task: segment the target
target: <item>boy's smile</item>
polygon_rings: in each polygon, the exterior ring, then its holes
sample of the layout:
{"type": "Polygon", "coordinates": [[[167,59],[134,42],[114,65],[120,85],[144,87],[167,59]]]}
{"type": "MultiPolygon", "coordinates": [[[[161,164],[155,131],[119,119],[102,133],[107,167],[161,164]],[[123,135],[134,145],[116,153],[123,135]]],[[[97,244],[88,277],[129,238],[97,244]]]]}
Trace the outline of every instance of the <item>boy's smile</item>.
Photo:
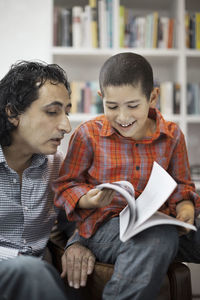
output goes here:
{"type": "Polygon", "coordinates": [[[139,85],[135,87],[131,85],[124,85],[122,86],[107,86],[104,90],[104,99],[103,97],[104,111],[105,115],[108,120],[113,128],[118,131],[119,134],[125,137],[132,138],[136,140],[142,139],[147,136],[152,134],[155,130],[155,121],[148,118],[149,108],[151,107],[155,107],[158,95],[158,90],[154,89],[151,94],[149,101],[142,91],[141,86],[139,85]]]}

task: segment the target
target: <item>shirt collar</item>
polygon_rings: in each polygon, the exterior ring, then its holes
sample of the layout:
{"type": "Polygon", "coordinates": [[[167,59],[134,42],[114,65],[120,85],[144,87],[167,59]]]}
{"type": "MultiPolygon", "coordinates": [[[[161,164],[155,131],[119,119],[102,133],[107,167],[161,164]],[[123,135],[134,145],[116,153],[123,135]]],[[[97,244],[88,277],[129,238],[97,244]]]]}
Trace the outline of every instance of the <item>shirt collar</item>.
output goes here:
{"type": "Polygon", "coordinates": [[[0,163],[6,162],[6,160],[3,153],[1,145],[0,146],[0,163]]]}
{"type": "MultiPolygon", "coordinates": [[[[167,124],[159,110],[156,108],[150,108],[149,113],[149,118],[154,119],[156,122],[156,130],[154,134],[150,137],[143,140],[145,143],[145,141],[150,142],[153,140],[157,139],[160,135],[164,134],[172,138],[173,138],[173,136],[171,132],[169,130],[167,124]]],[[[112,134],[118,135],[116,131],[114,129],[110,124],[110,123],[106,118],[105,116],[101,116],[101,119],[103,124],[102,126],[100,135],[104,137],[114,135],[112,134]]]]}
{"type": "MultiPolygon", "coordinates": [[[[38,167],[45,163],[46,159],[47,161],[47,156],[42,154],[34,154],[32,158],[32,162],[30,167],[38,167]]],[[[0,146],[0,163],[7,163],[4,155],[3,152],[1,145],[0,146]]]]}

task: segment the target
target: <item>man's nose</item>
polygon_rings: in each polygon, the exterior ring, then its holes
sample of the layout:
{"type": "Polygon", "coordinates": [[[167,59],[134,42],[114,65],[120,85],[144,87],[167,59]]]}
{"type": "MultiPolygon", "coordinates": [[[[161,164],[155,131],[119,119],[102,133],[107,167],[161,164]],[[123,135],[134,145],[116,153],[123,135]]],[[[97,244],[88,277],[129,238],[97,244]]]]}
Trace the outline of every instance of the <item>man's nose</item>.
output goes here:
{"type": "Polygon", "coordinates": [[[59,130],[61,130],[65,132],[66,133],[67,133],[71,132],[71,128],[72,130],[71,125],[69,119],[67,115],[64,115],[60,121],[59,126],[59,130]]]}

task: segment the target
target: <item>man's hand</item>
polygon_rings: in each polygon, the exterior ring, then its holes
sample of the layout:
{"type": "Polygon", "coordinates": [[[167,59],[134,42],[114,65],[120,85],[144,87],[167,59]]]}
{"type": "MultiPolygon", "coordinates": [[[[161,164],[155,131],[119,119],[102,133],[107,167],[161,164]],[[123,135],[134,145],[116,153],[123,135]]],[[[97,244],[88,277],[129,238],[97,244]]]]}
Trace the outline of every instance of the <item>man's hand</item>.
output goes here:
{"type": "Polygon", "coordinates": [[[63,278],[67,276],[69,286],[73,287],[77,289],[81,286],[85,286],[87,281],[87,276],[91,274],[93,272],[95,261],[95,257],[91,251],[77,242],[67,248],[65,252],[62,257],[62,272],[61,277],[63,278]]]}
{"type": "MultiPolygon", "coordinates": [[[[183,221],[190,224],[194,224],[194,212],[195,214],[194,206],[192,202],[188,200],[185,200],[176,205],[176,210],[177,214],[176,218],[181,221],[183,221]]],[[[180,232],[179,230],[180,235],[185,234],[187,234],[190,230],[191,229],[181,228],[180,232]]]]}
{"type": "Polygon", "coordinates": [[[110,204],[116,192],[111,189],[105,189],[101,190],[97,189],[91,189],[88,193],[81,197],[78,203],[78,207],[81,208],[89,209],[92,208],[99,208],[104,207],[110,204]]]}

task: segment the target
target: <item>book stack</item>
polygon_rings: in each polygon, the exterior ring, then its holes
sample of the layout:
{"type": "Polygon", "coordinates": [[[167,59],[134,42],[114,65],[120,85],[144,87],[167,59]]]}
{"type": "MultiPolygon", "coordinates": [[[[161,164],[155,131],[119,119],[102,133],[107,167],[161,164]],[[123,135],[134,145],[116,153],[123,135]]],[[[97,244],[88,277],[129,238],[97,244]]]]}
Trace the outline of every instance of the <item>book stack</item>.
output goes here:
{"type": "Polygon", "coordinates": [[[119,43],[120,47],[124,48],[174,48],[174,19],[169,17],[159,16],[157,11],[143,16],[135,15],[133,9],[127,8],[121,5],[119,11],[119,20],[120,18],[119,27],[119,43]]]}
{"type": "Polygon", "coordinates": [[[169,81],[165,81],[165,82],[160,83],[160,91],[159,104],[159,108],[162,113],[166,115],[176,114],[180,114],[180,107],[181,95],[181,91],[180,84],[169,81]]]}
{"type": "Polygon", "coordinates": [[[72,101],[72,107],[71,112],[74,113],[83,113],[98,114],[103,113],[103,103],[101,98],[98,94],[97,91],[99,90],[98,83],[97,81],[84,82],[82,81],[72,81],[70,84],[72,92],[72,97],[71,95],[72,101]]]}
{"type": "Polygon", "coordinates": [[[54,46],[78,47],[79,48],[83,47],[88,48],[113,48],[113,0],[88,0],[88,4],[84,6],[78,6],[76,5],[71,8],[68,8],[56,6],[54,8],[54,46]]]}
{"type": "Polygon", "coordinates": [[[185,39],[186,46],[187,48],[196,49],[200,49],[200,12],[188,13],[188,11],[185,15],[185,28],[186,36],[185,34],[186,40],[185,39]]]}
{"type": "Polygon", "coordinates": [[[187,83],[187,112],[188,114],[192,114],[196,115],[200,114],[200,83],[187,83]]]}

